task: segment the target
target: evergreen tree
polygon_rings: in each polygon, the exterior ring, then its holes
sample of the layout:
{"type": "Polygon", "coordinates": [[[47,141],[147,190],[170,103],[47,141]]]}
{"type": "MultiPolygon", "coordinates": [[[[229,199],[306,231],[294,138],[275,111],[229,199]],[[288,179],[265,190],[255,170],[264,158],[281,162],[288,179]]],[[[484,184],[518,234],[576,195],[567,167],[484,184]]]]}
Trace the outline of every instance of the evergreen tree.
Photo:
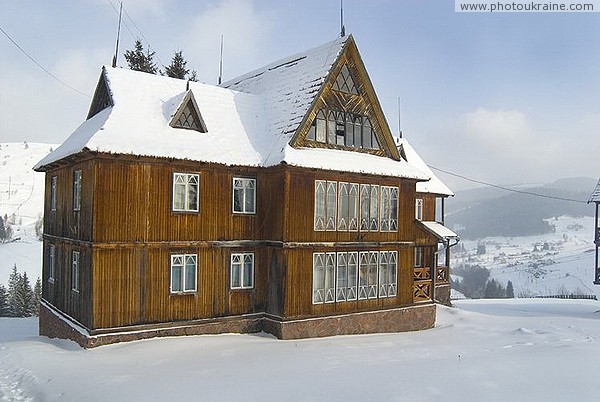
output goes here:
{"type": "Polygon", "coordinates": [[[14,312],[16,317],[30,317],[33,313],[32,308],[34,301],[34,296],[32,288],[26,273],[25,271],[20,277],[17,287],[17,289],[14,300],[14,312]]]}
{"type": "Polygon", "coordinates": [[[4,219],[0,216],[0,242],[5,242],[7,238],[7,231],[4,223],[4,219]]]}
{"type": "Polygon", "coordinates": [[[514,298],[514,290],[512,282],[509,280],[506,287],[506,297],[509,298],[514,298]]]}
{"type": "Polygon", "coordinates": [[[12,271],[9,277],[8,290],[8,316],[13,316],[11,317],[17,316],[17,309],[16,307],[17,303],[16,298],[17,300],[17,293],[18,289],[21,279],[21,275],[18,273],[16,264],[14,264],[12,271]]]}
{"type": "Polygon", "coordinates": [[[166,75],[173,78],[183,79],[187,79],[191,81],[197,81],[196,71],[192,71],[190,75],[190,70],[186,68],[187,62],[182,55],[182,51],[176,51],[171,61],[170,65],[166,67],[164,72],[160,71],[162,75],[166,75]]]}
{"type": "Polygon", "coordinates": [[[40,278],[38,277],[35,283],[33,291],[32,305],[31,308],[33,315],[38,316],[39,316],[40,302],[42,295],[42,286],[40,278]]]}
{"type": "Polygon", "coordinates": [[[4,285],[0,284],[0,317],[3,317],[8,316],[9,312],[8,305],[8,294],[7,290],[4,286],[4,285]]]}
{"type": "Polygon", "coordinates": [[[143,45],[140,40],[136,40],[134,50],[129,50],[125,51],[124,56],[128,64],[130,69],[149,73],[156,74],[157,68],[153,60],[154,52],[149,49],[144,53],[143,45]]]}

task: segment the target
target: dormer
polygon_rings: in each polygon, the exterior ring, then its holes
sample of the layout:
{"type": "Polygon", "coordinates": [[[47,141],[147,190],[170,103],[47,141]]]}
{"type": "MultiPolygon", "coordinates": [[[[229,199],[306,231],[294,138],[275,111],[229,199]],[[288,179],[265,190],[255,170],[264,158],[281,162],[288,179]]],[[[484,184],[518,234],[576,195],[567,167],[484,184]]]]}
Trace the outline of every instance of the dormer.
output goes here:
{"type": "Polygon", "coordinates": [[[106,77],[106,71],[104,67],[103,67],[93,98],[86,120],[89,119],[101,111],[109,107],[115,106],[111,94],[108,84],[106,77]]]}
{"type": "Polygon", "coordinates": [[[188,90],[187,93],[177,109],[170,122],[169,125],[174,128],[178,128],[199,131],[197,132],[205,133],[208,131],[191,90],[188,90]]]}

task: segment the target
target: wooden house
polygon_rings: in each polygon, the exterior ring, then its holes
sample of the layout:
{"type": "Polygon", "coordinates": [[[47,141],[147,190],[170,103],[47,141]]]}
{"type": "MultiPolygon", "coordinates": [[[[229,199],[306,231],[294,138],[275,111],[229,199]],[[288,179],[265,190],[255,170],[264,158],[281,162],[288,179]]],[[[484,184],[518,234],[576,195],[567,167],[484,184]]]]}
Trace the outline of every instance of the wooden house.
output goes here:
{"type": "MultiPolygon", "coordinates": [[[[415,286],[415,247],[437,247],[437,238],[414,218],[417,186],[431,178],[400,155],[352,36],[347,36],[276,62],[217,86],[104,66],[85,122],[60,146],[34,167],[46,173],[44,228],[43,297],[40,315],[40,335],[72,339],[87,347],[128,340],[160,336],[233,332],[268,332],[284,339],[363,333],[415,330],[433,327],[436,318],[432,292],[423,297],[415,286]]],[[[423,192],[424,214],[431,214],[430,193],[423,192]]]]}

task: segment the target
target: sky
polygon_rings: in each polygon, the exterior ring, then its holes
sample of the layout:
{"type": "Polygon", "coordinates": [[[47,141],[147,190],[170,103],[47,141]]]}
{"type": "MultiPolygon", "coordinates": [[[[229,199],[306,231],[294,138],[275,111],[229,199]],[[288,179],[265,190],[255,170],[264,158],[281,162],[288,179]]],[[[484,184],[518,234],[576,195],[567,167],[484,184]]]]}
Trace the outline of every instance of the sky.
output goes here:
{"type": "MultiPolygon", "coordinates": [[[[519,185],[549,182],[565,177],[600,177],[600,13],[455,13],[453,0],[344,0],[344,26],[355,39],[393,133],[398,135],[398,99],[402,132],[429,165],[464,176],[501,185],[519,185]]],[[[103,64],[110,64],[114,53],[118,21],[118,0],[5,0],[0,8],[0,27],[46,71],[38,66],[0,32],[0,142],[20,141],[60,143],[84,121],[103,64]]],[[[180,50],[202,82],[216,84],[219,72],[220,37],[224,37],[223,74],[224,81],[269,63],[334,39],[340,32],[340,0],[283,1],[279,0],[125,0],[118,61],[119,67],[127,67],[123,54],[138,38],[155,52],[158,66],[168,65],[174,52],[180,50]]],[[[473,186],[470,182],[439,172],[438,176],[456,190],[473,186]]]]}

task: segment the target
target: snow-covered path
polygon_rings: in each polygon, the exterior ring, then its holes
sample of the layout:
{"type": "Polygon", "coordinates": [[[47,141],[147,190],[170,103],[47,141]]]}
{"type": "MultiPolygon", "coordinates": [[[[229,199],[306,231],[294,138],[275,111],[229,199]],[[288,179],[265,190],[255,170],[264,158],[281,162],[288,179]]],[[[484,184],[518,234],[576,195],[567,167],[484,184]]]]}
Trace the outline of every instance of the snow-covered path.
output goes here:
{"type": "Polygon", "coordinates": [[[71,342],[36,337],[37,325],[35,319],[0,319],[0,389],[4,400],[95,401],[114,400],[206,400],[327,401],[331,400],[470,401],[597,401],[597,375],[600,371],[600,303],[592,301],[517,299],[459,301],[456,308],[439,307],[437,326],[432,330],[410,333],[336,337],[296,341],[280,341],[265,335],[228,335],[157,339],[107,346],[91,350],[82,350],[71,342]]]}

